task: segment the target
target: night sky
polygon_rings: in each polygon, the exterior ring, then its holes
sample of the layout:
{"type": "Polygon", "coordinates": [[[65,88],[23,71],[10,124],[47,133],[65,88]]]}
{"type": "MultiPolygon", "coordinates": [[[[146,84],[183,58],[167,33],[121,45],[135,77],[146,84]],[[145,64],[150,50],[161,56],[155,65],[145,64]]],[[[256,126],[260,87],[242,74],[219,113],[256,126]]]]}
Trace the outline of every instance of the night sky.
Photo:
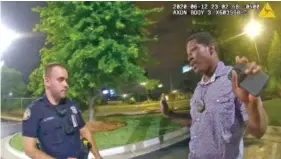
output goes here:
{"type": "Polygon", "coordinates": [[[33,69],[39,66],[40,59],[39,55],[39,51],[42,47],[44,43],[45,38],[42,34],[38,33],[33,33],[32,30],[34,26],[39,20],[39,15],[31,11],[32,7],[40,5],[44,5],[44,2],[1,2],[1,24],[10,29],[16,32],[26,34],[31,36],[23,38],[18,39],[11,44],[5,51],[3,56],[6,66],[14,68],[20,71],[23,75],[26,82],[29,75],[33,69]]]}
{"type": "MultiPolygon", "coordinates": [[[[148,45],[152,57],[158,61],[159,65],[149,66],[147,67],[148,71],[148,76],[151,78],[155,78],[160,79],[164,86],[163,89],[168,90],[170,85],[169,82],[170,77],[171,77],[174,89],[178,86],[183,77],[181,73],[181,68],[185,59],[185,40],[189,31],[187,26],[190,25],[191,18],[184,16],[172,16],[172,6],[174,2],[137,2],[138,6],[143,8],[152,7],[159,7],[163,6],[165,8],[163,12],[154,16],[153,18],[158,21],[158,24],[150,30],[152,34],[157,34],[159,38],[159,42],[148,45]]],[[[39,22],[39,14],[31,11],[31,8],[39,5],[41,6],[45,5],[45,2],[1,2],[1,23],[6,27],[17,32],[26,34],[28,37],[19,39],[13,42],[7,50],[4,53],[3,57],[5,61],[5,65],[19,70],[23,75],[25,81],[27,81],[29,75],[34,68],[38,67],[40,62],[39,51],[43,46],[45,38],[42,33],[33,33],[32,30],[35,24],[39,22]]]]}

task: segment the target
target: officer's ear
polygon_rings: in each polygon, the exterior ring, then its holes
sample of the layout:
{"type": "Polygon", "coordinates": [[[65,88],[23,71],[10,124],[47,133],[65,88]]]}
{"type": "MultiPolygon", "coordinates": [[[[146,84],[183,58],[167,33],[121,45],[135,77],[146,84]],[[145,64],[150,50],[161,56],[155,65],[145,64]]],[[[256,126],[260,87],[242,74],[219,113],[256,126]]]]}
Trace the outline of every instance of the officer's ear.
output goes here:
{"type": "Polygon", "coordinates": [[[47,81],[47,77],[43,75],[43,79],[45,83],[47,81]]]}
{"type": "Polygon", "coordinates": [[[43,78],[45,85],[48,85],[50,79],[48,78],[50,77],[44,76],[43,78]]]}

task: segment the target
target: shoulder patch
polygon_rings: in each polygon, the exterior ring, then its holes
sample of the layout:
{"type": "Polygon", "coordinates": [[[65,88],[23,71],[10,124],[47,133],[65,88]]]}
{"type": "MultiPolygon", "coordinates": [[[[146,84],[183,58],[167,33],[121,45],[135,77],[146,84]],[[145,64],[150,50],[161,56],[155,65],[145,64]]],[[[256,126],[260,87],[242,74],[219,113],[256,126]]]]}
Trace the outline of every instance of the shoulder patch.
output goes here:
{"type": "Polygon", "coordinates": [[[30,108],[27,108],[24,113],[23,118],[23,120],[28,120],[29,119],[31,115],[31,111],[30,108]]]}

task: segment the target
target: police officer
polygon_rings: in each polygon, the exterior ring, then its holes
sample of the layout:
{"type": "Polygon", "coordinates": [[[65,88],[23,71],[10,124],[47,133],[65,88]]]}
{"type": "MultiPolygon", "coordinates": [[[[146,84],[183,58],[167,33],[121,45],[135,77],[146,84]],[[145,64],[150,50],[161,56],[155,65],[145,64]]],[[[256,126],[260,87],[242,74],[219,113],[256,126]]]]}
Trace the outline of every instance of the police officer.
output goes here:
{"type": "Polygon", "coordinates": [[[90,131],[86,126],[80,112],[80,107],[78,103],[66,97],[68,86],[67,79],[68,81],[68,76],[67,71],[63,65],[56,63],[51,63],[46,66],[44,72],[44,76],[45,94],[28,106],[24,114],[22,131],[23,137],[23,144],[25,153],[33,159],[82,159],[87,158],[90,150],[94,154],[95,158],[101,159],[98,149],[90,131]],[[89,151],[85,151],[85,148],[82,143],[80,137],[87,139],[92,146],[89,151]],[[40,145],[40,149],[37,148],[37,138],[40,145]]]}

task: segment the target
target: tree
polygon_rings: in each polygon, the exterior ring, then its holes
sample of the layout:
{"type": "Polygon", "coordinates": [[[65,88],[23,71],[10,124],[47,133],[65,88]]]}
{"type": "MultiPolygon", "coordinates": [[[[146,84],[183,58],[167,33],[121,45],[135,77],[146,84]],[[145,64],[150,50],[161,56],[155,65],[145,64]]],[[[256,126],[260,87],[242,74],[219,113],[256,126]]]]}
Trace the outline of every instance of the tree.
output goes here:
{"type": "Polygon", "coordinates": [[[32,96],[37,96],[35,97],[42,95],[43,91],[44,91],[43,76],[43,68],[41,64],[39,68],[35,68],[32,72],[29,77],[29,81],[30,81],[27,86],[27,90],[31,92],[34,95],[32,96]]]}
{"type": "Polygon", "coordinates": [[[21,73],[15,69],[10,68],[6,67],[3,67],[2,70],[2,83],[4,84],[1,84],[1,93],[2,97],[7,97],[11,92],[13,97],[21,97],[25,95],[26,87],[25,82],[24,84],[23,78],[21,73]]]}
{"type": "Polygon", "coordinates": [[[273,35],[273,37],[272,41],[268,55],[268,61],[267,59],[268,65],[268,73],[273,76],[280,77],[281,77],[281,71],[280,67],[281,63],[281,44],[280,37],[276,31],[275,31],[273,35]]]}
{"type": "Polygon", "coordinates": [[[276,95],[280,93],[281,93],[281,68],[280,70],[281,62],[281,44],[280,37],[277,32],[276,30],[273,35],[273,37],[272,41],[268,55],[267,62],[267,66],[266,71],[269,75],[270,76],[270,80],[268,84],[266,89],[266,93],[272,95],[276,95]]]}
{"type": "Polygon", "coordinates": [[[142,83],[142,84],[144,87],[146,91],[147,99],[148,100],[150,100],[148,92],[153,90],[159,86],[160,82],[159,80],[153,79],[148,79],[147,81],[142,83]]]}
{"type": "Polygon", "coordinates": [[[4,66],[2,69],[1,93],[2,99],[1,98],[2,109],[9,110],[16,108],[20,108],[21,103],[20,102],[19,100],[15,100],[13,99],[9,100],[8,98],[15,97],[22,97],[25,95],[26,91],[26,85],[20,72],[15,69],[9,68],[4,66]]]}
{"type": "Polygon", "coordinates": [[[41,49],[41,63],[39,68],[33,72],[30,77],[31,82],[29,87],[35,94],[39,93],[34,86],[38,86],[37,73],[43,74],[39,70],[47,63],[53,61],[58,61],[64,64],[67,68],[69,72],[70,82],[71,86],[69,92],[71,97],[80,99],[80,101],[88,101],[84,103],[89,105],[90,120],[94,120],[94,109],[93,107],[95,98],[99,96],[102,87],[114,87],[120,83],[124,83],[132,81],[141,81],[145,80],[143,67],[151,59],[144,44],[154,41],[156,39],[146,31],[146,27],[156,23],[147,19],[146,16],[152,13],[162,11],[158,8],[148,10],[140,9],[134,6],[133,2],[88,2],[47,2],[47,7],[39,7],[32,9],[40,14],[40,23],[35,26],[35,31],[45,32],[47,35],[45,47],[41,49]]]}

